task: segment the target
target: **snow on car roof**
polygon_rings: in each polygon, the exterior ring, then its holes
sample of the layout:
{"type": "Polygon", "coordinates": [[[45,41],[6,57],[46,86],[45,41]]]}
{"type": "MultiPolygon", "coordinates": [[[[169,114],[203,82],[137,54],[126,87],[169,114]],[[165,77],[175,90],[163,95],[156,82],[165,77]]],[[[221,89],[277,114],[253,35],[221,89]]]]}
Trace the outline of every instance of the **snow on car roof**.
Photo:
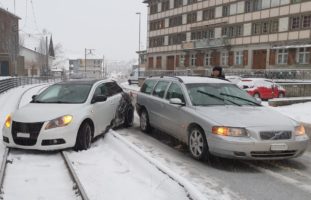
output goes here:
{"type": "Polygon", "coordinates": [[[205,77],[191,76],[177,76],[177,78],[180,78],[185,84],[194,83],[228,83],[232,84],[231,83],[225,80],[220,79],[216,78],[205,77]]]}

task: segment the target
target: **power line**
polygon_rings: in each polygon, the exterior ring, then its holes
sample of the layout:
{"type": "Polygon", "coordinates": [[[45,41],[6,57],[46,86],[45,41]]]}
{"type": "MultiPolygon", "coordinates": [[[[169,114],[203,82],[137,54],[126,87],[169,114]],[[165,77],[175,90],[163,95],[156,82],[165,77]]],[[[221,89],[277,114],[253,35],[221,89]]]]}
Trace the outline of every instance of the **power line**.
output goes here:
{"type": "Polygon", "coordinates": [[[40,32],[39,28],[38,27],[36,15],[35,13],[33,0],[30,0],[30,1],[32,8],[32,12],[34,19],[35,27],[38,32],[40,32]]]}
{"type": "Polygon", "coordinates": [[[22,28],[23,30],[25,28],[27,24],[28,12],[28,0],[26,0],[26,7],[25,5],[26,9],[26,13],[25,20],[24,24],[22,28]]]}

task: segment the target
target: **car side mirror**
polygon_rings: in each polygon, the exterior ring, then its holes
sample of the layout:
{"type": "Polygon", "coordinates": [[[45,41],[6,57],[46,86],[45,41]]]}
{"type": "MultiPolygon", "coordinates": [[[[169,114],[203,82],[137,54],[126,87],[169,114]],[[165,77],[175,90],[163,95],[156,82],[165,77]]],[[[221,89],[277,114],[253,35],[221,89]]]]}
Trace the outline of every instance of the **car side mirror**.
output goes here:
{"type": "Polygon", "coordinates": [[[32,101],[31,99],[30,103],[34,103],[36,101],[36,97],[39,95],[33,95],[32,97],[32,101]]]}
{"type": "Polygon", "coordinates": [[[107,99],[107,97],[103,95],[96,95],[98,96],[94,96],[91,102],[91,104],[94,104],[98,102],[105,102],[107,99]]]}
{"type": "Polygon", "coordinates": [[[184,106],[185,104],[186,103],[182,102],[182,100],[178,98],[171,98],[169,101],[170,104],[184,106]]]}

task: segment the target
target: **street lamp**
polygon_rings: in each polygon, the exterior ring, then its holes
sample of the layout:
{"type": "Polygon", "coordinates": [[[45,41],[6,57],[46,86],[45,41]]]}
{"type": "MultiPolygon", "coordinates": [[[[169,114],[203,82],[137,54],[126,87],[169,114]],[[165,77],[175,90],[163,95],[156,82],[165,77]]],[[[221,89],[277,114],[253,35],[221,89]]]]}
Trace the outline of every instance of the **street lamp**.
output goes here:
{"type": "Polygon", "coordinates": [[[141,12],[137,12],[136,14],[139,15],[139,39],[138,54],[138,79],[140,75],[140,62],[141,64],[140,59],[140,55],[141,41],[141,12]]]}

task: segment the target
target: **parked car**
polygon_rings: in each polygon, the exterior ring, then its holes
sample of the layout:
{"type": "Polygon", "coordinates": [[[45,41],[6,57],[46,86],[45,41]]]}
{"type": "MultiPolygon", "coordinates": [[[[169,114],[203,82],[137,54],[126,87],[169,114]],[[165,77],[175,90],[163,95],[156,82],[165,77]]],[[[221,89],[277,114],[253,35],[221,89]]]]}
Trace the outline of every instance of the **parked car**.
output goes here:
{"type": "Polygon", "coordinates": [[[138,84],[139,78],[140,77],[144,77],[145,68],[144,70],[144,68],[140,68],[140,69],[137,68],[132,71],[128,80],[129,85],[134,84],[138,84]]]}
{"type": "Polygon", "coordinates": [[[223,80],[203,77],[153,77],[145,80],[137,97],[136,109],[140,117],[140,129],[145,132],[150,132],[153,127],[167,133],[188,145],[191,155],[196,159],[200,160],[205,159],[208,154],[231,158],[248,159],[286,159],[300,156],[307,148],[309,138],[305,133],[304,127],[299,123],[288,117],[261,105],[255,98],[251,96],[234,84],[223,80]]]}
{"type": "Polygon", "coordinates": [[[93,139],[101,134],[106,132],[111,126],[118,126],[122,123],[126,126],[132,125],[134,108],[127,96],[116,82],[109,80],[98,80],[88,81],[82,80],[80,81],[74,81],[58,83],[49,87],[37,96],[34,96],[30,104],[23,107],[11,114],[7,115],[3,129],[3,141],[6,146],[15,148],[45,150],[50,150],[63,149],[73,147],[77,150],[84,150],[89,148],[93,139]]]}
{"type": "Polygon", "coordinates": [[[229,75],[231,76],[225,76],[225,79],[235,84],[239,83],[239,82],[243,79],[239,76],[229,75]]]}
{"type": "Polygon", "coordinates": [[[238,84],[239,87],[246,90],[250,95],[256,98],[258,98],[266,100],[274,98],[282,98],[286,95],[286,90],[281,86],[275,83],[273,80],[260,78],[243,78],[238,84]]]}

